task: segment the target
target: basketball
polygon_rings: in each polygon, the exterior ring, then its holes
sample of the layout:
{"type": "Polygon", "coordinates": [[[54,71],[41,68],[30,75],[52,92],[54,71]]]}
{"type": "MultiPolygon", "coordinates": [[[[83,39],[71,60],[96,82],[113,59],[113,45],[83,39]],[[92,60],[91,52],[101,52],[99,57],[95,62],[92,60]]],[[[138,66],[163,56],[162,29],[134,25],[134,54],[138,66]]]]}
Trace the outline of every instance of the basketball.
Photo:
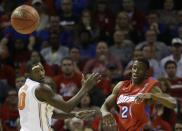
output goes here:
{"type": "Polygon", "coordinates": [[[29,34],[36,30],[37,26],[38,28],[40,18],[38,13],[32,6],[26,5],[22,5],[18,7],[12,12],[11,17],[11,24],[14,29],[19,33],[24,34],[29,34]]]}

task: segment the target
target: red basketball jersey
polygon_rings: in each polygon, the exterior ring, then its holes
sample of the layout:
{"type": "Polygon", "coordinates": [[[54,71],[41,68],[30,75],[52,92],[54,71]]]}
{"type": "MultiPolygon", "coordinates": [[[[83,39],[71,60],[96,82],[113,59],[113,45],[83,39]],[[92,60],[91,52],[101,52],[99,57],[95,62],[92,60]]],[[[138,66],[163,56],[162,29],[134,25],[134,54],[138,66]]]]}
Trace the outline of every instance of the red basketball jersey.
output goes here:
{"type": "Polygon", "coordinates": [[[131,80],[125,81],[124,82],[121,87],[117,98],[116,101],[117,105],[119,108],[119,114],[117,118],[116,117],[117,124],[118,122],[119,131],[125,131],[123,130],[130,131],[141,131],[143,130],[143,126],[148,122],[148,116],[150,112],[150,107],[145,106],[144,103],[145,102],[135,103],[134,101],[136,97],[137,96],[142,93],[146,93],[151,91],[151,90],[157,83],[158,82],[150,77],[144,81],[141,85],[137,86],[133,86],[131,80]],[[122,129],[120,128],[121,126],[122,128],[122,129]]]}

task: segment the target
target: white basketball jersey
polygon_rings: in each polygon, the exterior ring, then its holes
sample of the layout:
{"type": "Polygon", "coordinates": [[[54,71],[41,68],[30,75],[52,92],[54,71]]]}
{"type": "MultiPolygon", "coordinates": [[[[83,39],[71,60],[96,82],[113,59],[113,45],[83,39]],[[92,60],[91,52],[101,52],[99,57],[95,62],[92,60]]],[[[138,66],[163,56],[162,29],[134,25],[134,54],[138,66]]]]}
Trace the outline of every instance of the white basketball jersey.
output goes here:
{"type": "Polygon", "coordinates": [[[21,131],[52,131],[51,128],[51,119],[53,111],[53,107],[47,104],[48,103],[41,102],[36,98],[35,93],[34,94],[36,88],[38,87],[40,83],[37,82],[27,78],[25,84],[21,87],[18,94],[19,98],[19,108],[21,131]]]}

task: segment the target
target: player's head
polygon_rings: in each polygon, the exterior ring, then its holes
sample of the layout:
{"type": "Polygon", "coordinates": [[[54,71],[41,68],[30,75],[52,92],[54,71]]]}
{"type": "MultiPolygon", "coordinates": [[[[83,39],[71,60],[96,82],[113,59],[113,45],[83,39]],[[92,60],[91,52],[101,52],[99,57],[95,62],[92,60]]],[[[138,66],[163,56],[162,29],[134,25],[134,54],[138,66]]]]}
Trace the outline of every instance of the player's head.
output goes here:
{"type": "Polygon", "coordinates": [[[134,84],[141,84],[139,83],[143,82],[143,80],[147,77],[148,73],[148,71],[150,67],[148,60],[144,59],[136,59],[138,60],[134,60],[132,68],[132,80],[134,84]]]}
{"type": "Polygon", "coordinates": [[[45,75],[45,71],[43,66],[40,62],[36,62],[30,61],[27,63],[28,76],[32,79],[36,81],[40,82],[44,81],[45,75]]]}

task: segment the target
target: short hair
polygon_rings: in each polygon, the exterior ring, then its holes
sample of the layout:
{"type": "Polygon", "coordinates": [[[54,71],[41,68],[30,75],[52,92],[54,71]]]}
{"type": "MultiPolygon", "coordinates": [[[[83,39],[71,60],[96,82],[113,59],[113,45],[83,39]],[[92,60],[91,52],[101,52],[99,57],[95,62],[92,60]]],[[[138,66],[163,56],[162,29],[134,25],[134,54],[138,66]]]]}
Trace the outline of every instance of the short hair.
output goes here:
{"type": "Polygon", "coordinates": [[[61,61],[61,66],[63,62],[63,61],[68,60],[69,60],[73,62],[72,58],[68,56],[64,57],[61,61]]]}
{"type": "Polygon", "coordinates": [[[177,69],[177,66],[176,62],[172,60],[169,60],[165,63],[164,68],[167,69],[167,66],[170,64],[174,64],[177,69]]]}
{"type": "Polygon", "coordinates": [[[143,63],[146,67],[147,71],[148,70],[150,69],[150,65],[148,60],[144,58],[140,58],[140,59],[133,60],[136,61],[143,63]]]}
{"type": "Polygon", "coordinates": [[[31,73],[33,67],[39,64],[40,64],[40,62],[34,61],[29,60],[26,65],[26,66],[28,73],[31,73]]]}

